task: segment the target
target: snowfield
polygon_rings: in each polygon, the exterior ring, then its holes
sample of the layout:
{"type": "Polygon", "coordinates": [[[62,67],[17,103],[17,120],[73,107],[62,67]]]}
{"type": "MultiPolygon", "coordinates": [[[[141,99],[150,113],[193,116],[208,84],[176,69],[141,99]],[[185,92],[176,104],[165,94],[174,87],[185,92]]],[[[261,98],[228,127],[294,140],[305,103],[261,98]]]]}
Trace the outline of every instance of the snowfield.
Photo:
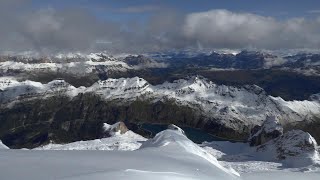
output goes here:
{"type": "Polygon", "coordinates": [[[237,179],[239,178],[234,171],[229,170],[220,165],[216,159],[198,146],[186,138],[181,132],[174,130],[166,130],[157,135],[156,138],[146,141],[142,148],[135,151],[56,151],[12,150],[4,150],[0,151],[0,171],[1,179],[5,180],[20,179],[31,179],[35,180],[50,179],[75,179],[79,180],[84,179],[121,179],[125,180],[130,179],[136,180],[147,179],[161,179],[204,179],[214,179],[218,180],[223,179],[237,179]]]}
{"type": "Polygon", "coordinates": [[[0,174],[1,180],[24,179],[42,180],[45,179],[75,179],[79,180],[86,179],[120,179],[147,180],[151,179],[158,180],[166,179],[179,180],[197,179],[202,180],[215,180],[241,179],[245,180],[260,179],[270,179],[270,178],[287,180],[298,180],[302,179],[315,180],[320,179],[320,166],[316,164],[304,167],[296,168],[288,168],[281,162],[261,160],[261,157],[266,155],[256,151],[255,147],[251,147],[245,143],[233,143],[224,141],[204,143],[199,146],[188,139],[180,128],[176,126],[169,126],[172,127],[159,133],[153,138],[148,140],[130,131],[123,134],[115,133],[112,137],[89,141],[83,141],[62,145],[52,144],[33,150],[8,150],[5,145],[0,143],[0,174]],[[118,148],[127,146],[131,148],[118,148]],[[96,151],[98,150],[108,150],[106,151],[96,151]]]}

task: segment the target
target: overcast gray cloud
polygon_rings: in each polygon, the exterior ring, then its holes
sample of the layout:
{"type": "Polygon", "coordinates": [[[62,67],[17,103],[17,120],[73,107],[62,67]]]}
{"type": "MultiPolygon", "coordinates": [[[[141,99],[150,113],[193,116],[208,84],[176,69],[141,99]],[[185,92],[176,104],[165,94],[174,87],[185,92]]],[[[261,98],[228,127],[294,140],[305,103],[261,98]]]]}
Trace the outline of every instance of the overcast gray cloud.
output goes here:
{"type": "MultiPolygon", "coordinates": [[[[135,21],[126,22],[126,24],[98,19],[86,9],[76,8],[70,9],[67,8],[59,10],[51,8],[39,9],[31,9],[27,0],[16,0],[8,1],[0,0],[0,47],[1,51],[9,50],[13,51],[34,50],[44,53],[62,51],[88,51],[105,50],[119,52],[140,52],[165,50],[175,48],[200,47],[213,48],[262,48],[266,49],[289,48],[320,48],[320,18],[310,19],[298,18],[282,21],[269,17],[260,16],[255,14],[241,13],[237,13],[224,10],[214,10],[206,12],[183,14],[176,12],[171,9],[163,9],[154,13],[147,21],[143,23],[135,21]]],[[[137,13],[142,10],[144,11],[153,9],[155,7],[149,6],[142,8],[126,8],[132,13],[137,13]]]]}

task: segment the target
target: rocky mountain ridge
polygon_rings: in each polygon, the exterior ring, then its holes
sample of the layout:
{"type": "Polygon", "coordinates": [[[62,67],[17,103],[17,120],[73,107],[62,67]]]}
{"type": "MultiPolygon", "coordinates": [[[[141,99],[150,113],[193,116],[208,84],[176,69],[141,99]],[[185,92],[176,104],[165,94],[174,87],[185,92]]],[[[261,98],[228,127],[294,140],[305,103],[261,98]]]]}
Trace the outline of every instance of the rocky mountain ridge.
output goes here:
{"type": "Polygon", "coordinates": [[[83,138],[95,138],[101,135],[100,130],[91,128],[92,126],[106,122],[111,123],[122,121],[134,123],[142,122],[153,123],[175,123],[203,129],[216,135],[233,139],[246,139],[252,127],[256,125],[261,125],[268,115],[276,116],[283,125],[289,127],[300,123],[317,122],[320,115],[320,103],[315,99],[308,101],[286,101],[279,97],[268,96],[261,87],[253,85],[238,87],[218,85],[202,77],[195,76],[157,85],[152,85],[140,77],[129,78],[109,79],[97,82],[90,87],[81,87],[77,88],[67,83],[63,80],[56,80],[45,84],[29,81],[20,82],[14,79],[2,77],[0,81],[1,93],[0,91],[1,108],[0,119],[3,131],[1,137],[8,136],[9,141],[13,132],[19,127],[24,133],[25,125],[43,122],[48,125],[72,134],[69,136],[75,140],[83,138]],[[77,136],[77,128],[90,128],[85,131],[85,136],[77,136]]]}

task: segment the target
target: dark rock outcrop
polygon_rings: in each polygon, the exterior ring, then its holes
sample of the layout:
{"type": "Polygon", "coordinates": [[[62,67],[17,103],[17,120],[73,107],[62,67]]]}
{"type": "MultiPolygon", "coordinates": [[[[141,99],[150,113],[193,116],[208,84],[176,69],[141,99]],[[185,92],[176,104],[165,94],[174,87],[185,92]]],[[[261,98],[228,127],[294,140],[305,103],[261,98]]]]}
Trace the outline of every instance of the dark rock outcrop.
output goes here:
{"type": "Polygon", "coordinates": [[[319,155],[317,149],[317,143],[315,139],[308,133],[300,130],[291,130],[280,136],[262,145],[257,147],[258,152],[266,153],[266,157],[282,161],[285,166],[290,167],[303,167],[311,165],[320,163],[319,155]]]}
{"type": "Polygon", "coordinates": [[[250,146],[257,146],[265,143],[282,135],[283,133],[283,129],[281,125],[277,119],[273,116],[268,116],[264,122],[261,127],[257,126],[252,129],[250,138],[249,139],[250,146]]]}
{"type": "Polygon", "coordinates": [[[120,121],[121,122],[118,122],[112,125],[106,124],[108,123],[104,123],[103,127],[103,131],[104,137],[109,137],[115,135],[117,133],[121,134],[125,134],[129,129],[127,127],[124,122],[120,121]]]}
{"type": "Polygon", "coordinates": [[[129,55],[131,56],[127,56],[124,60],[124,62],[125,62],[129,65],[135,66],[136,65],[146,64],[154,62],[153,60],[149,58],[142,55],[135,56],[129,55]]]}

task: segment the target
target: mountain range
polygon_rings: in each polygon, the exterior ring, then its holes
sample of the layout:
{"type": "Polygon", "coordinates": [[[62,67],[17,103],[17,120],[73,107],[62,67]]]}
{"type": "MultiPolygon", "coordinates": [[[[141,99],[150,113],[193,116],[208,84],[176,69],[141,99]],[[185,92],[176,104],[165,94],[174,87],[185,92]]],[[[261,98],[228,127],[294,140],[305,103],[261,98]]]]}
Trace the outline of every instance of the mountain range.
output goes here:
{"type": "Polygon", "coordinates": [[[193,76],[157,85],[153,85],[140,77],[100,80],[89,87],[76,87],[60,79],[45,84],[28,80],[20,82],[12,77],[0,77],[0,95],[1,109],[0,117],[1,123],[0,127],[1,131],[0,137],[8,146],[35,146],[53,140],[59,142],[69,142],[84,139],[93,139],[101,136],[101,130],[96,128],[101,123],[111,123],[123,121],[137,126],[142,123],[175,123],[182,126],[188,126],[201,129],[223,138],[238,140],[247,140],[252,127],[260,124],[270,115],[276,116],[287,130],[297,126],[309,132],[316,138],[320,138],[318,131],[311,126],[320,122],[320,94],[311,95],[309,100],[297,101],[287,101],[279,97],[270,96],[261,88],[255,85],[248,85],[237,87],[216,84],[203,77],[193,76]],[[35,130],[33,126],[38,126],[35,130]]]}

